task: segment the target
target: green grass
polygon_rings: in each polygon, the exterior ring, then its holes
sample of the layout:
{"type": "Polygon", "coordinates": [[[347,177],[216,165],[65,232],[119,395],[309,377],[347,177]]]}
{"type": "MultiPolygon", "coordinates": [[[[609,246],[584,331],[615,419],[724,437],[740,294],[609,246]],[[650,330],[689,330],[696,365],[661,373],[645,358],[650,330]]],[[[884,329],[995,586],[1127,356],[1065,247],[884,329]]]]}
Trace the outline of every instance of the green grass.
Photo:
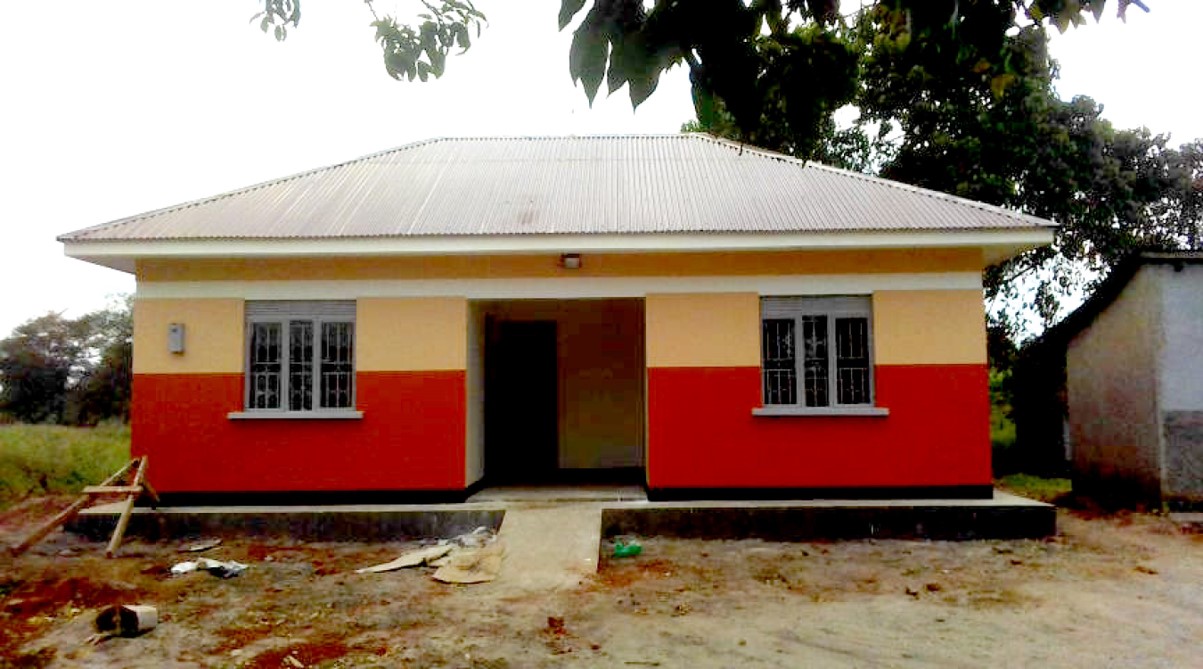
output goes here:
{"type": "Polygon", "coordinates": [[[994,405],[991,409],[991,441],[994,449],[1005,451],[1012,447],[1016,439],[1016,426],[1007,416],[1004,409],[994,405]]]}
{"type": "Polygon", "coordinates": [[[126,463],[130,456],[130,431],[126,425],[103,425],[93,428],[81,428],[45,425],[18,425],[0,425],[0,509],[31,495],[50,493],[67,493],[79,491],[86,485],[98,484],[126,463]]]}
{"type": "Polygon", "coordinates": [[[997,485],[1009,492],[1035,500],[1052,503],[1065,498],[1072,491],[1071,479],[1063,478],[1047,478],[1026,474],[1012,474],[1001,478],[996,481],[997,485]]]}
{"type": "Polygon", "coordinates": [[[990,433],[993,463],[996,470],[1006,471],[1012,464],[1013,456],[1012,449],[1016,440],[1016,426],[1009,416],[1011,408],[1005,387],[1009,372],[1000,372],[992,368],[989,375],[991,408],[990,423],[990,433]]]}

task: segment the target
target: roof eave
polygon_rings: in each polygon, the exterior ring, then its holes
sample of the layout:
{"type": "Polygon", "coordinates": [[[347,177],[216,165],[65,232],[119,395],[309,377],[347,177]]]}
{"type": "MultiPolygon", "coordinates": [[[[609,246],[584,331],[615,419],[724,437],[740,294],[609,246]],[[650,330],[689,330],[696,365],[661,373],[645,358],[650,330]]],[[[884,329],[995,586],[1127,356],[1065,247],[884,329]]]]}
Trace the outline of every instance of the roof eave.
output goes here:
{"type": "Polygon", "coordinates": [[[517,235],[315,239],[137,240],[64,240],[65,254],[72,257],[133,274],[138,259],[330,257],[369,256],[524,254],[551,253],[634,253],[669,252],[955,248],[982,248],[984,264],[992,264],[1052,241],[1052,228],[1028,228],[955,231],[874,231],[827,233],[670,233],[641,234],[517,235]]]}

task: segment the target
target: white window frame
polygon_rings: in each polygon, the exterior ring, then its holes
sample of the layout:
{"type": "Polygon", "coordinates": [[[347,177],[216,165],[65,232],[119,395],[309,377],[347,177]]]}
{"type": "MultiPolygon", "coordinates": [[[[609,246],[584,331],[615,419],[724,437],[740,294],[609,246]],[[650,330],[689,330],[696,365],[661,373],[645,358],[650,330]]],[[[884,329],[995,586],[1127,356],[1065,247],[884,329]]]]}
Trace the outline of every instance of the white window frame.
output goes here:
{"type": "Polygon", "coordinates": [[[875,368],[875,354],[873,344],[872,300],[869,295],[816,297],[801,296],[781,297],[762,297],[759,332],[761,344],[761,406],[754,413],[765,415],[787,415],[797,413],[875,415],[884,415],[886,410],[876,407],[875,368]],[[866,325],[868,364],[868,385],[867,402],[848,404],[839,402],[836,326],[837,318],[864,318],[866,325]],[[796,403],[790,404],[779,403],[769,404],[766,397],[764,324],[766,320],[794,320],[794,370],[796,403]],[[805,345],[802,339],[803,333],[802,318],[809,316],[824,316],[827,320],[827,395],[829,403],[823,406],[806,405],[805,378],[805,345]]]}
{"type": "Polygon", "coordinates": [[[310,301],[265,301],[245,302],[245,335],[243,347],[244,365],[243,411],[231,413],[230,418],[286,417],[291,418],[330,418],[363,417],[357,409],[356,356],[357,352],[356,303],[352,300],[310,301]],[[350,404],[346,407],[323,407],[320,389],[321,363],[321,342],[323,327],[325,323],[346,323],[350,325],[350,404]],[[278,324],[281,333],[280,386],[280,406],[275,408],[253,408],[253,391],[252,358],[253,332],[256,324],[278,324]],[[311,388],[312,409],[295,410],[289,409],[290,322],[307,321],[312,323],[313,341],[311,388]]]}

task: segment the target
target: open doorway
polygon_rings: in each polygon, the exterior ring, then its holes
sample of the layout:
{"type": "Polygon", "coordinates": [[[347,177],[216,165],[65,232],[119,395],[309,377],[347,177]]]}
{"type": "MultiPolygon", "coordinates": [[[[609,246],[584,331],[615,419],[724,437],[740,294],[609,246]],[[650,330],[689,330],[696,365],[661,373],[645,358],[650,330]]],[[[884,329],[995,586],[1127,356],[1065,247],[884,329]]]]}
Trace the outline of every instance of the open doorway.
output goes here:
{"type": "Polygon", "coordinates": [[[585,299],[581,300],[500,300],[473,303],[473,336],[469,366],[469,482],[483,478],[487,485],[571,484],[644,484],[645,384],[643,301],[638,299],[585,299]]]}

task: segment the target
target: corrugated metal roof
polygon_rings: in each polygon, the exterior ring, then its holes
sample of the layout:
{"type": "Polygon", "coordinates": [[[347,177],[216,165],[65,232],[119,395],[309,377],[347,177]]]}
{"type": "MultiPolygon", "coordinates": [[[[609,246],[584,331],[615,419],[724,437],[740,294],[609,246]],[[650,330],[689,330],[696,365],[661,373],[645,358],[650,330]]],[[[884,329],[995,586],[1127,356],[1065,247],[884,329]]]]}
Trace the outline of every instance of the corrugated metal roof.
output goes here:
{"type": "Polygon", "coordinates": [[[960,198],[747,147],[704,135],[498,138],[450,138],[420,142],[205,199],[142,214],[66,234],[59,239],[74,242],[127,240],[340,238],[487,235],[724,232],[812,232],[1016,229],[1051,226],[1050,222],[960,198]]]}

